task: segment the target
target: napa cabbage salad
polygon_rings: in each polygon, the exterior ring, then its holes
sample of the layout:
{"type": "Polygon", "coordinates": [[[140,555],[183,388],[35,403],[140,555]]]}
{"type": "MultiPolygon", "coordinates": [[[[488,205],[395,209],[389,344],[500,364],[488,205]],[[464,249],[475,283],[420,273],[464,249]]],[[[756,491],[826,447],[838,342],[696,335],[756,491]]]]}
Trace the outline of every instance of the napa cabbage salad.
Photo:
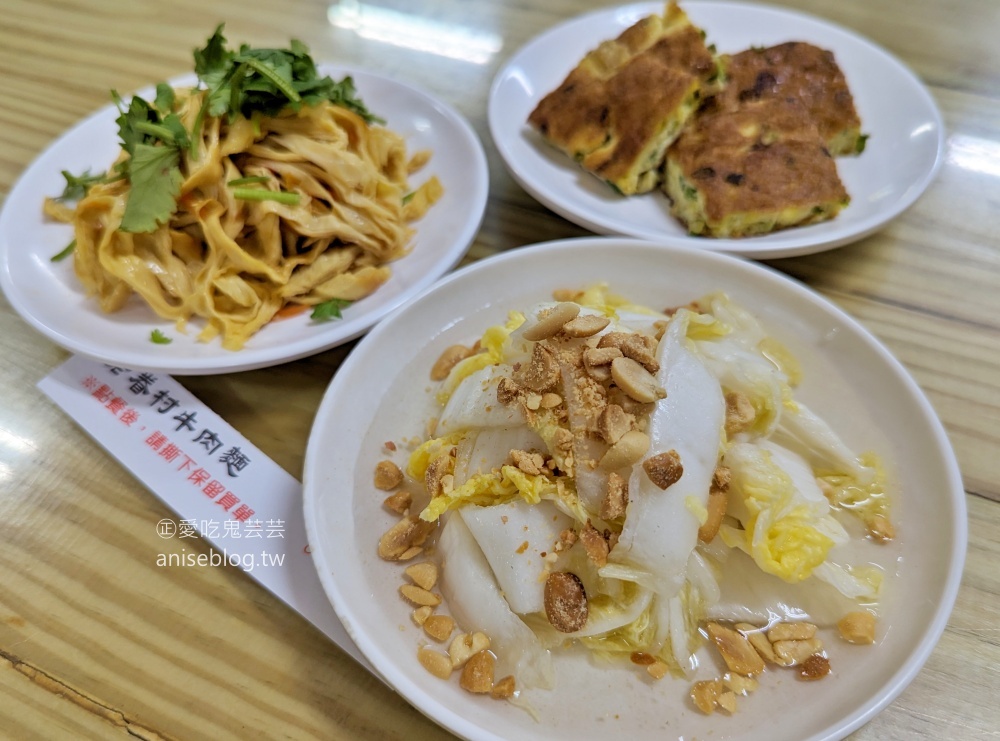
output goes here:
{"type": "MultiPolygon", "coordinates": [[[[876,455],[857,453],[795,395],[802,371],[792,353],[767,333],[756,318],[721,292],[665,312],[634,304],[599,285],[578,292],[557,292],[556,300],[510,312],[507,322],[488,328],[472,348],[450,347],[433,369],[439,413],[404,465],[409,485],[395,532],[411,538],[385,558],[411,558],[428,536],[437,537],[432,558],[440,570],[439,592],[458,627],[489,637],[490,673],[520,691],[553,688],[552,652],[584,649],[600,660],[632,662],[656,677],[692,675],[698,647],[714,641],[732,672],[712,703],[742,676],[744,682],[759,672],[756,655],[783,666],[827,659],[813,631],[845,622],[877,615],[883,572],[865,559],[858,544],[893,538],[884,476],[876,455]],[[731,662],[725,646],[744,639],[756,650],[749,666],[731,662]]],[[[424,618],[435,608],[430,598],[418,604],[424,618]]]]}

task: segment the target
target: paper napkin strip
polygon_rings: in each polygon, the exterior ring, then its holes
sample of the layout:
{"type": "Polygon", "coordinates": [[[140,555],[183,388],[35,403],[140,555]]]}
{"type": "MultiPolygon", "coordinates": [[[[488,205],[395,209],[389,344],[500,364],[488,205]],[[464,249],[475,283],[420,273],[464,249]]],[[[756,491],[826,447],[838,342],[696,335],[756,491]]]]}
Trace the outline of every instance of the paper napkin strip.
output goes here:
{"type": "Polygon", "coordinates": [[[166,518],[157,523],[157,534],[164,539],[204,538],[216,549],[211,555],[177,545],[158,557],[164,567],[219,565],[226,562],[237,566],[312,623],[366,668],[373,670],[349,636],[326,597],[308,551],[303,512],[302,485],[168,374],[121,368],[74,356],[39,382],[37,386],[176,514],[176,519],[166,518]]]}

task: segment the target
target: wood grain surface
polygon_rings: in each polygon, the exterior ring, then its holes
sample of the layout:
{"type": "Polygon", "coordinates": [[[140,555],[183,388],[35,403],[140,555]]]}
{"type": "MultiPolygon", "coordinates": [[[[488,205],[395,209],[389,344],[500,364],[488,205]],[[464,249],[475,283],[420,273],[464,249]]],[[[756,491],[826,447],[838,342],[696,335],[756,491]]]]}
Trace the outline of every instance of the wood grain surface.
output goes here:
{"type": "MultiPolygon", "coordinates": [[[[236,568],[160,569],[154,561],[164,547],[154,523],[171,513],[34,387],[68,355],[35,332],[0,298],[0,685],[0,738],[287,739],[441,739],[450,738],[293,612],[236,568]]],[[[964,475],[970,527],[967,564],[956,606],[942,640],[919,675],[893,704],[851,737],[861,740],[1000,739],[1000,282],[1000,4],[994,0],[843,0],[839,3],[799,0],[777,4],[816,14],[866,36],[906,62],[929,88],[947,120],[948,149],[939,177],[913,207],[877,234],[852,245],[816,255],[769,262],[828,297],[872,330],[914,375],[946,426],[964,475]]],[[[467,262],[533,242],[588,234],[535,202],[508,175],[486,128],[488,86],[500,65],[529,38],[567,18],[608,4],[588,0],[385,0],[363,3],[498,37],[501,48],[482,65],[365,38],[327,22],[329,2],[301,1],[4,0],[0,19],[0,195],[9,193],[23,169],[71,125],[109,102],[109,89],[125,92],[190,71],[190,53],[224,20],[229,39],[282,47],[293,36],[309,44],[316,59],[346,62],[407,80],[456,106],[473,124],[488,153],[491,191],[482,229],[466,258],[467,262]]],[[[300,478],[310,423],[326,386],[351,344],[280,367],[223,376],[183,378],[183,383],[289,472],[300,478]]]]}

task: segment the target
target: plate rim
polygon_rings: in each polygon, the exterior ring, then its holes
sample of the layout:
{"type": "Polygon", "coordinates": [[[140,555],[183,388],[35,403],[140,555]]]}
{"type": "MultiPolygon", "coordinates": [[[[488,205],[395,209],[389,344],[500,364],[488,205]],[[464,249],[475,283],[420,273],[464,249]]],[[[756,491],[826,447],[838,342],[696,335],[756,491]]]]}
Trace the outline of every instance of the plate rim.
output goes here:
{"type": "MultiPolygon", "coordinates": [[[[454,268],[468,252],[480,230],[488,203],[490,175],[488,161],[482,141],[469,121],[456,107],[422,87],[364,67],[332,61],[316,61],[321,74],[353,77],[357,87],[363,87],[365,79],[406,90],[418,97],[449,121],[471,157],[468,173],[462,180],[463,190],[471,194],[461,230],[455,230],[448,249],[442,250],[430,269],[401,290],[398,295],[354,318],[350,324],[329,326],[331,331],[345,325],[348,330],[318,332],[314,338],[300,338],[291,343],[293,351],[259,350],[226,350],[214,338],[215,351],[207,357],[189,357],[181,360],[165,353],[161,360],[147,356],[137,341],[137,349],[124,353],[109,352],[76,335],[69,335],[39,319],[18,297],[10,258],[14,245],[7,232],[16,227],[19,218],[8,206],[13,196],[45,172],[39,164],[51,151],[70,142],[98,120],[111,114],[114,105],[110,104],[91,111],[46,144],[19,174],[0,207],[0,291],[21,319],[42,335],[65,350],[102,362],[175,375],[213,375],[271,367],[311,356],[329,350],[358,338],[398,307],[416,296],[454,268]]],[[[193,73],[185,73],[166,80],[173,86],[192,84],[196,79],[193,73]]],[[[128,94],[150,97],[155,88],[146,85],[128,94]]],[[[93,312],[101,311],[94,303],[93,312]]],[[[415,228],[419,239],[419,222],[415,228]]]]}
{"type": "Polygon", "coordinates": [[[767,235],[737,239],[722,239],[661,234],[638,228],[630,232],[617,231],[614,226],[591,218],[568,202],[550,196],[520,169],[520,160],[511,152],[496,105],[500,90],[524,55],[578,24],[582,26],[603,17],[612,18],[619,14],[631,12],[656,13],[662,8],[662,3],[642,0],[638,2],[610,6],[580,14],[553,25],[526,41],[507,59],[494,76],[488,93],[487,120],[490,135],[507,172],[532,197],[563,218],[600,235],[645,239],[681,247],[691,246],[706,251],[727,253],[754,259],[774,259],[818,253],[858,241],[880,230],[908,210],[926,191],[936,178],[944,162],[947,136],[943,115],[929,89],[909,66],[882,46],[850,28],[810,13],[765,3],[749,4],[732,0],[685,0],[684,5],[707,6],[773,14],[819,25],[868,48],[907,80],[916,96],[927,108],[937,135],[933,162],[916,186],[884,213],[875,214],[845,233],[810,238],[808,231],[802,239],[778,246],[768,242],[767,235]]]}
{"type": "MultiPolygon", "coordinates": [[[[860,705],[841,722],[819,730],[803,741],[835,741],[860,728],[892,703],[917,676],[941,640],[959,593],[968,546],[968,519],[964,485],[959,464],[945,427],[926,395],[908,370],[870,330],[831,300],[771,266],[721,253],[621,236],[590,236],[544,241],[482,259],[449,274],[383,320],[358,345],[330,381],[315,414],[308,439],[303,468],[303,509],[307,539],[324,593],[352,640],[384,681],[427,718],[463,738],[478,741],[505,741],[510,737],[500,735],[457,714],[448,707],[424,708],[411,701],[412,692],[423,693],[420,688],[410,688],[405,676],[394,679],[380,664],[378,646],[363,634],[359,635],[349,607],[351,595],[341,591],[335,580],[318,527],[322,481],[316,469],[322,456],[318,449],[324,420],[332,419],[331,411],[350,382],[349,377],[363,367],[368,354],[376,351],[383,335],[390,332],[398,318],[460,280],[507,262],[532,259],[536,255],[555,251],[604,250],[608,245],[657,251],[656,259],[665,259],[671,252],[684,253],[700,261],[734,264],[763,280],[790,290],[831,314],[854,332],[904,386],[945,464],[943,474],[949,483],[947,498],[954,516],[954,525],[949,534],[953,542],[942,597],[933,614],[933,619],[920,630],[921,642],[883,685],[883,691],[876,699],[860,705]]],[[[446,328],[431,328],[435,332],[446,328]]]]}

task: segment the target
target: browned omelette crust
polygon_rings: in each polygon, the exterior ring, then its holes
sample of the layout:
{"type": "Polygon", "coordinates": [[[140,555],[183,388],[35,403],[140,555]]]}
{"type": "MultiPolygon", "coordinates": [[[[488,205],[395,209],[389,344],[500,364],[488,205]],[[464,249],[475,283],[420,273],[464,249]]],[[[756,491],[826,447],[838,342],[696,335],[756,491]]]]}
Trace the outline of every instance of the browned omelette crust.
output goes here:
{"type": "Polygon", "coordinates": [[[693,231],[725,236],[739,236],[832,218],[850,199],[839,178],[834,161],[826,148],[809,112],[798,101],[773,98],[743,102],[738,110],[727,110],[709,106],[698,114],[667,152],[668,186],[672,167],[678,169],[684,180],[667,189],[676,213],[693,231]],[[685,218],[682,205],[698,203],[705,228],[698,228],[697,219],[685,218]],[[750,227],[731,230],[732,224],[744,224],[750,227]]]}
{"type": "Polygon", "coordinates": [[[548,141],[579,162],[584,168],[627,193],[651,189],[656,183],[641,176],[655,169],[662,158],[662,151],[675,137],[690,114],[683,109],[698,99],[703,83],[717,73],[717,63],[705,45],[702,34],[675,5],[670,5],[666,17],[652,16],[643,19],[627,29],[616,40],[605,42],[588,54],[570,73],[559,87],[544,97],[527,119],[548,141]],[[652,156],[658,161],[644,161],[652,156]]]}
{"type": "Polygon", "coordinates": [[[804,42],[789,42],[762,49],[750,49],[722,59],[729,79],[726,88],[718,97],[719,104],[726,108],[736,108],[744,101],[770,97],[793,98],[801,102],[808,111],[832,154],[852,154],[863,148],[863,140],[859,142],[861,123],[847,82],[832,52],[804,42]]]}

